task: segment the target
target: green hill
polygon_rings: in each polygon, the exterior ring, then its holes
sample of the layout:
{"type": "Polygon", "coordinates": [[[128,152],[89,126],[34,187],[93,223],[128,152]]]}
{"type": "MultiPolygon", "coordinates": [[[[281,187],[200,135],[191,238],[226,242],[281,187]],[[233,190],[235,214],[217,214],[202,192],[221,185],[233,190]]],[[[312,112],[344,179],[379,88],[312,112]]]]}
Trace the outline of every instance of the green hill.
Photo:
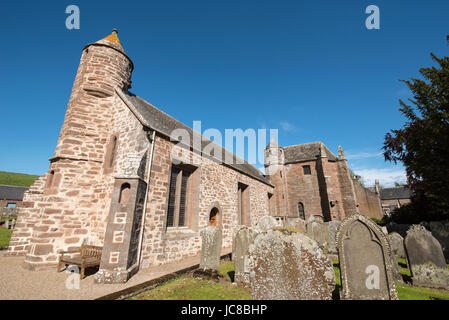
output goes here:
{"type": "Polygon", "coordinates": [[[0,171],[0,185],[5,185],[18,186],[27,187],[31,186],[34,182],[39,176],[37,175],[32,175],[17,173],[13,173],[0,171]]]}

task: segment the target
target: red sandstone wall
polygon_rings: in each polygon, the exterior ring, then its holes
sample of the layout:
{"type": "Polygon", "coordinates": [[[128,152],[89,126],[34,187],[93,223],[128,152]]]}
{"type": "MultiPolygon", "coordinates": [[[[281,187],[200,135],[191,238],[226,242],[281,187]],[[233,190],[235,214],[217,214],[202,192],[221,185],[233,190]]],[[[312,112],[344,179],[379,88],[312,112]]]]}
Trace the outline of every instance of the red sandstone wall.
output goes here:
{"type": "Polygon", "coordinates": [[[317,169],[317,161],[308,161],[299,163],[285,165],[285,168],[288,192],[287,194],[289,207],[288,208],[288,216],[298,216],[298,202],[303,202],[304,206],[306,220],[312,215],[318,215],[322,216],[321,196],[319,184],[319,172],[317,169]],[[304,175],[303,166],[308,165],[311,167],[311,175],[304,175]]]}
{"type": "Polygon", "coordinates": [[[372,191],[363,187],[358,180],[353,180],[354,187],[356,195],[357,202],[359,206],[358,209],[359,212],[369,217],[381,219],[383,216],[383,209],[382,211],[379,195],[372,191]]]}

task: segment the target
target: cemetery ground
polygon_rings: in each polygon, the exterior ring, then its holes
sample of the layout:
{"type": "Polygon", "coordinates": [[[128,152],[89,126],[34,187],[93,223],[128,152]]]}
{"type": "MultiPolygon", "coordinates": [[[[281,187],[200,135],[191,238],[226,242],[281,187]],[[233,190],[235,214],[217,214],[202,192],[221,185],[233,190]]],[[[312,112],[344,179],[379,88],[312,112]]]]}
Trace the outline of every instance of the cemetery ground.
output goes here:
{"type": "MultiPolygon", "coordinates": [[[[234,266],[233,262],[227,261],[220,264],[220,273],[223,277],[220,282],[195,278],[190,274],[184,275],[169,281],[151,290],[142,293],[130,298],[130,300],[247,300],[251,299],[251,294],[249,289],[241,288],[233,284],[233,276],[234,266]]],[[[411,279],[409,270],[405,259],[397,259],[405,284],[397,283],[396,287],[400,300],[449,300],[449,291],[417,287],[409,285],[411,279]]],[[[339,300],[339,291],[341,287],[340,278],[340,271],[338,261],[334,259],[333,263],[336,280],[336,289],[334,292],[334,298],[339,300]]]]}
{"type": "Polygon", "coordinates": [[[9,244],[10,239],[12,232],[12,230],[8,230],[6,229],[0,228],[0,247],[7,247],[9,244]]]}

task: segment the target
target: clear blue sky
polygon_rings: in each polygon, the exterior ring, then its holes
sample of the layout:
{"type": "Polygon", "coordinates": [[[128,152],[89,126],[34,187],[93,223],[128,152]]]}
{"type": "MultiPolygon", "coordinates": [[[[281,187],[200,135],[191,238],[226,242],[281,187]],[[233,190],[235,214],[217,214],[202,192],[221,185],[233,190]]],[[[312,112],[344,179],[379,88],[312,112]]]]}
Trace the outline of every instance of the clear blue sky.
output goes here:
{"type": "Polygon", "coordinates": [[[279,142],[284,146],[321,140],[335,153],[341,143],[350,161],[350,166],[370,183],[377,176],[385,185],[404,175],[402,167],[386,163],[380,154],[386,131],[403,126],[404,119],[398,111],[398,98],[408,98],[408,89],[397,80],[419,76],[418,69],[432,64],[429,52],[448,56],[446,37],[449,32],[449,0],[413,1],[356,0],[334,1],[260,1],[213,1],[25,1],[0,0],[1,75],[0,80],[0,170],[37,174],[41,174],[48,170],[48,160],[53,154],[83,47],[110,34],[113,27],[119,29],[119,37],[127,53],[134,61],[133,92],[190,126],[194,120],[201,120],[204,128],[217,128],[223,132],[227,128],[279,128],[279,142]],[[372,3],[380,7],[381,14],[381,30],[367,30],[365,26],[365,8],[372,3]],[[71,4],[79,5],[81,13],[81,30],[69,30],[65,28],[66,7],[71,4]]]}

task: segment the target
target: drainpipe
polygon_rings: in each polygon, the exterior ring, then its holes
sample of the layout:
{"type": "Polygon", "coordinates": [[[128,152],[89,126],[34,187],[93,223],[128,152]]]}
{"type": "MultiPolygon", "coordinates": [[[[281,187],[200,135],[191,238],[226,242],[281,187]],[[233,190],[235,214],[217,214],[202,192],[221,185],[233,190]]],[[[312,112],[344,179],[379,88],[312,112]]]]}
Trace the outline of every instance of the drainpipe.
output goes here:
{"type": "Polygon", "coordinates": [[[146,217],[146,213],[148,198],[150,183],[150,177],[153,158],[155,141],[155,137],[156,131],[153,130],[151,141],[152,146],[151,147],[148,168],[147,173],[147,177],[146,181],[147,185],[144,201],[142,217],[140,235],[140,237],[138,249],[138,255],[137,260],[138,266],[140,269],[140,263],[142,246],[144,234],[146,217]]]}

